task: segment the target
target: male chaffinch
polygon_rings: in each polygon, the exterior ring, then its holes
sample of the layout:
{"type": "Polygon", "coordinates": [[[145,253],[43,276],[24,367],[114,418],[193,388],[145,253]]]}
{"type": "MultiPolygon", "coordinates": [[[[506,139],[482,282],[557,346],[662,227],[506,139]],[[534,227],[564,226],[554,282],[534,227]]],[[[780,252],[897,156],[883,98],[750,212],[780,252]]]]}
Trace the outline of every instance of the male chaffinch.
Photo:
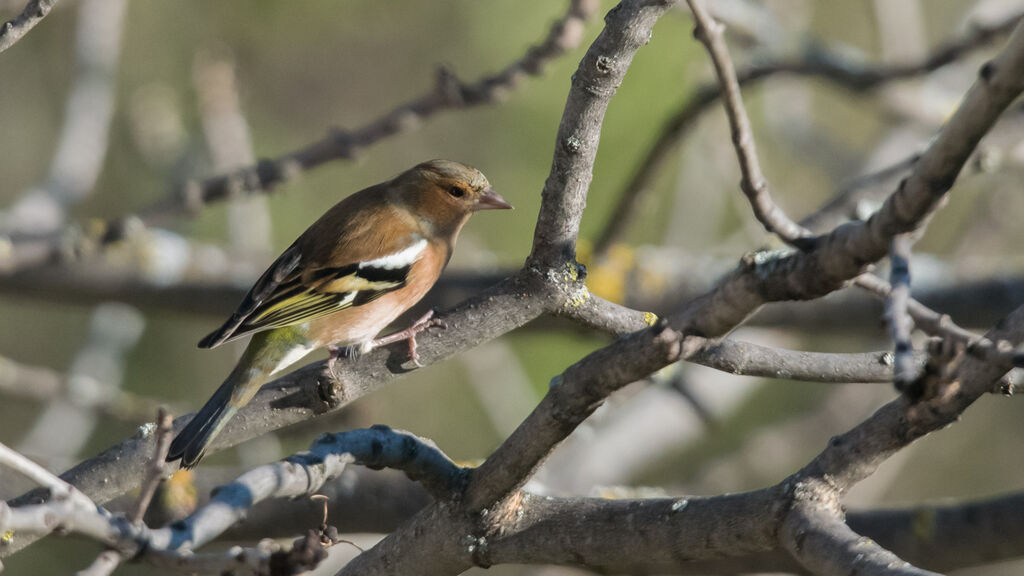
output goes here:
{"type": "Polygon", "coordinates": [[[198,343],[201,348],[209,348],[251,334],[253,338],[231,374],[170,445],[167,461],[181,459],[183,468],[195,467],[212,441],[238,409],[247,404],[266,381],[313,350],[325,346],[331,350],[331,365],[344,349],[353,354],[366,353],[375,347],[407,339],[412,360],[419,363],[415,348],[415,335],[432,324],[429,313],[407,329],[375,341],[376,335],[428,293],[448,263],[460,231],[474,211],[513,208],[491,188],[482,172],[454,161],[433,160],[418,165],[391,180],[360,191],[340,201],[307,229],[260,277],[230,319],[198,343]]]}

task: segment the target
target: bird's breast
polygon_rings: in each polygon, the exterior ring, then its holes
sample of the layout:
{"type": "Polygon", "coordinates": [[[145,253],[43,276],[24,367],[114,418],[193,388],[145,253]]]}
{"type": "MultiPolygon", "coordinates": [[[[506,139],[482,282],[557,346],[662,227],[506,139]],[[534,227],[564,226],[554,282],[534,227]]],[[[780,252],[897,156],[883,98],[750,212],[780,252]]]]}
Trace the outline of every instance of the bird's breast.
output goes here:
{"type": "Polygon", "coordinates": [[[384,329],[425,296],[440,275],[445,263],[439,260],[438,254],[434,251],[426,250],[409,272],[405,286],[382,296],[370,302],[342,310],[310,321],[309,336],[321,346],[329,344],[344,345],[360,344],[373,339],[384,329]]]}

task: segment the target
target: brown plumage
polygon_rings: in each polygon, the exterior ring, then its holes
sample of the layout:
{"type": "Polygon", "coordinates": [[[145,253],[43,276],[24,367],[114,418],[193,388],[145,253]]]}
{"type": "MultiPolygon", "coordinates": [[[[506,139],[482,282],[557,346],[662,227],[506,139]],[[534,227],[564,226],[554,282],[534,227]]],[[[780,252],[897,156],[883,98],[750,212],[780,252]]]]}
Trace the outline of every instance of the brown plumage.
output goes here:
{"type": "Polygon", "coordinates": [[[385,343],[408,338],[412,359],[418,363],[414,335],[429,325],[426,317],[409,329],[377,341],[373,337],[423,297],[439,277],[450,258],[460,231],[474,211],[511,208],[478,170],[453,161],[435,160],[420,164],[389,181],[358,192],[342,200],[316,221],[268,268],[225,324],[199,342],[204,349],[248,335],[254,335],[243,357],[227,380],[173,442],[167,460],[182,458],[184,467],[195,466],[210,442],[236,410],[248,402],[266,380],[318,347],[330,347],[332,364],[343,346],[363,353],[385,343]]]}

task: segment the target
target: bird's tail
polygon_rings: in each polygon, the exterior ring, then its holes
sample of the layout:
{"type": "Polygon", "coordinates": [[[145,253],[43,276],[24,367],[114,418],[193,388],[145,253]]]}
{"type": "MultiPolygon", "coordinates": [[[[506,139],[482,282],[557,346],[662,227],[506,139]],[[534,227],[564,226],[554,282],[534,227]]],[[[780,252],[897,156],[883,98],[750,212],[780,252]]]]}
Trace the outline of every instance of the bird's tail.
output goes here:
{"type": "Polygon", "coordinates": [[[304,340],[304,334],[291,327],[284,327],[255,334],[231,374],[187,425],[174,439],[168,452],[167,461],[182,459],[182,468],[191,468],[197,465],[213,440],[237,411],[248,403],[269,378],[306,355],[313,348],[304,340]]]}
{"type": "Polygon", "coordinates": [[[234,383],[230,377],[217,390],[207,402],[179,434],[175,437],[170,446],[166,460],[170,462],[180,458],[182,468],[188,469],[196,466],[215,436],[220,432],[237,410],[238,406],[232,406],[231,401],[234,383]]]}

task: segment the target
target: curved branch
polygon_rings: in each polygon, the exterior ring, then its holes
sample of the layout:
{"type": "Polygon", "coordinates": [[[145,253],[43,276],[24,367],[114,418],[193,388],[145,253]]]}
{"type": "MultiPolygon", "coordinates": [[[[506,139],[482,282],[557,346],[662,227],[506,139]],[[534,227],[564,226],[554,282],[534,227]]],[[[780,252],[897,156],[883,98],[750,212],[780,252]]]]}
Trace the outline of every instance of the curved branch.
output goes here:
{"type": "MultiPolygon", "coordinates": [[[[326,361],[312,363],[264,386],[247,406],[236,415],[211,447],[212,453],[285,426],[336,411],[353,401],[416,369],[408,359],[405,347],[397,345],[383,348],[356,360],[339,361],[335,366],[336,376],[327,369],[326,361]]],[[[510,278],[468,300],[452,311],[439,316],[447,322],[449,329],[426,332],[418,337],[418,350],[423,365],[436,363],[529,322],[560,300],[560,296],[534,275],[524,273],[510,278]]],[[[140,433],[65,472],[61,477],[101,504],[136,487],[153,448],[153,436],[144,428],[140,433]]],[[[12,506],[39,502],[44,495],[38,492],[24,495],[11,501],[12,506]]],[[[180,430],[191,416],[175,419],[175,430],[180,430]]],[[[18,548],[17,544],[1,552],[5,554],[18,548]]]]}
{"type": "MultiPolygon", "coordinates": [[[[184,569],[196,568],[190,561],[179,561],[211,541],[242,520],[253,506],[265,500],[313,494],[326,482],[338,477],[350,462],[372,467],[388,467],[403,470],[411,479],[417,479],[436,495],[446,497],[463,482],[464,472],[434,446],[408,433],[380,426],[321,436],[308,450],[280,462],[259,467],[243,474],[229,484],[219,487],[208,503],[190,516],[165,528],[151,530],[126,518],[114,516],[96,506],[78,491],[0,445],[0,463],[13,463],[48,485],[58,498],[46,503],[14,508],[0,502],[0,532],[13,531],[14,538],[20,538],[23,533],[44,533],[59,526],[71,532],[78,532],[113,547],[121,557],[149,559],[159,565],[172,565],[184,569]]],[[[113,569],[109,556],[103,556],[93,565],[96,570],[113,569]]],[[[267,561],[268,555],[256,555],[253,560],[267,561]]],[[[216,563],[223,556],[214,556],[206,559],[216,563]]]]}
{"type": "MultiPolygon", "coordinates": [[[[925,75],[953,62],[1009,32],[1021,17],[1019,12],[995,23],[971,26],[965,35],[939,47],[926,58],[917,62],[893,65],[868,65],[853,63],[843,56],[812,49],[792,59],[753,65],[737,72],[737,81],[742,86],[753,85],[776,75],[789,75],[819,78],[856,92],[874,89],[889,83],[925,75]]],[[[680,105],[676,112],[665,122],[628,182],[617,196],[618,200],[594,245],[594,254],[598,258],[623,236],[646,192],[652,188],[654,179],[668,160],[671,153],[701,115],[709,109],[722,95],[717,82],[702,85],[680,105]]],[[[821,226],[832,223],[832,219],[817,218],[800,222],[814,231],[822,232],[821,226]]],[[[917,154],[883,172],[887,178],[892,172],[909,168],[919,159],[917,154]]],[[[847,210],[849,198],[830,202],[827,212],[847,210]]]]}
{"type": "Polygon", "coordinates": [[[724,99],[725,108],[732,133],[732,140],[742,175],[740,187],[750,204],[757,219],[768,231],[777,235],[788,244],[797,245],[801,239],[810,235],[808,231],[790,219],[771,197],[770,186],[761,169],[749,118],[744,107],[735,68],[728,53],[724,37],[724,27],[713,19],[700,0],[687,0],[695,19],[695,35],[705,46],[714,65],[724,99]]]}
{"type": "Polygon", "coordinates": [[[858,535],[843,521],[841,512],[837,509],[831,513],[822,509],[818,503],[813,504],[802,502],[791,511],[789,519],[783,526],[783,541],[787,550],[814,574],[861,574],[869,576],[940,576],[936,573],[914,567],[868,538],[858,535]]]}
{"type": "Polygon", "coordinates": [[[942,202],[964,164],[981,138],[1024,88],[1024,31],[1018,25],[1000,56],[982,67],[979,79],[966,95],[957,111],[923,155],[912,173],[867,222],[846,224],[825,236],[816,239],[814,249],[806,252],[780,254],[764,252],[745,258],[741,266],[723,278],[713,291],[693,301],[672,319],[672,325],[686,333],[712,337],[723,335],[741,323],[761,305],[769,301],[813,299],[833,291],[863,272],[864,267],[886,255],[891,241],[896,235],[920,229],[942,202]]]}

